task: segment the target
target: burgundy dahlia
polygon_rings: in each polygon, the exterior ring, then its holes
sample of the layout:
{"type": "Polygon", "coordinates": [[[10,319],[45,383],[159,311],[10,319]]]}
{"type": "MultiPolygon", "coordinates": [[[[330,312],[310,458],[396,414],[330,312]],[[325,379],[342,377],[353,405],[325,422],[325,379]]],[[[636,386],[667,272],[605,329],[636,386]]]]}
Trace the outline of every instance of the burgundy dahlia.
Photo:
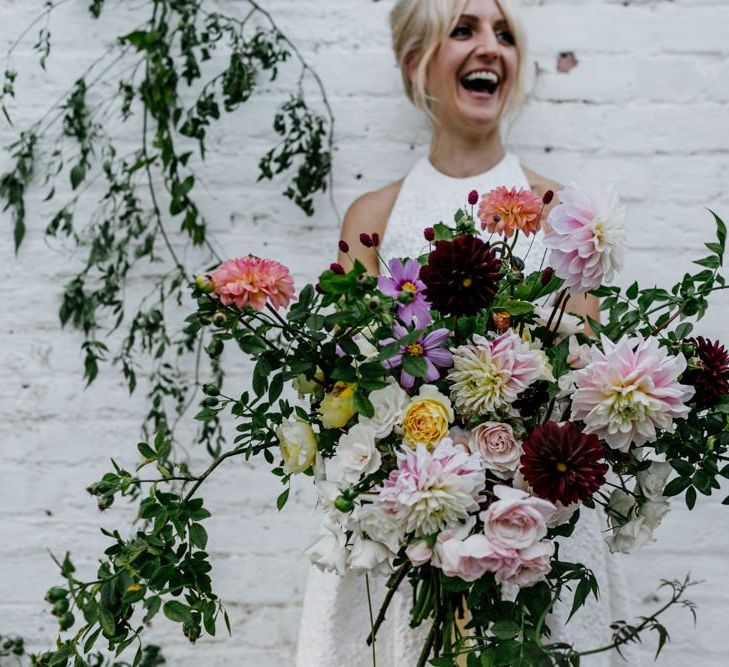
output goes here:
{"type": "Polygon", "coordinates": [[[711,407],[719,403],[721,399],[729,393],[729,355],[724,346],[718,342],[714,342],[700,336],[696,338],[687,339],[697,348],[695,354],[701,364],[701,368],[688,368],[682,376],[682,382],[693,386],[696,390],[695,399],[696,405],[702,408],[711,407]]]}
{"type": "Polygon", "coordinates": [[[420,278],[426,285],[424,292],[425,297],[436,310],[445,315],[463,316],[474,315],[489,304],[496,295],[500,278],[501,262],[489,244],[474,236],[464,235],[448,241],[437,241],[428,259],[428,264],[421,269],[420,278]]]}
{"type": "Polygon", "coordinates": [[[575,423],[569,421],[559,425],[551,420],[534,428],[523,444],[523,453],[520,461],[522,474],[537,496],[566,505],[582,500],[588,500],[605,482],[605,475],[609,467],[604,461],[604,450],[597,435],[583,433],[575,423]]]}

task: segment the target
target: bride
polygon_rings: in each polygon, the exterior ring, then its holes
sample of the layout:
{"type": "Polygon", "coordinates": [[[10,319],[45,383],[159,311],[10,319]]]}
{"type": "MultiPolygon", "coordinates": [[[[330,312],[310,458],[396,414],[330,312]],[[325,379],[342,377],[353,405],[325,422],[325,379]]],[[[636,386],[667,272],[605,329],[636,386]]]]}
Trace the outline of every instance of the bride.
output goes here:
{"type": "MultiPolygon", "coordinates": [[[[529,188],[541,196],[548,190],[559,191],[562,186],[522,166],[517,156],[505,150],[501,136],[502,121],[516,112],[524,95],[525,37],[512,0],[398,0],[391,14],[393,44],[408,98],[428,115],[433,129],[429,154],[421,158],[403,179],[357,198],[346,213],[340,236],[373,275],[380,271],[375,253],[358,243],[360,233],[380,234],[383,258],[419,255],[424,248],[423,229],[439,221],[450,223],[454,212],[465,204],[469,191],[484,193],[497,186],[529,188]]],[[[311,567],[300,628],[297,667],[362,667],[372,664],[372,655],[365,641],[370,629],[365,575],[351,572],[342,577],[311,567]]],[[[602,513],[583,508],[574,535],[560,546],[561,560],[581,562],[594,571],[600,585],[600,601],[592,600],[566,625],[572,599],[557,603],[549,620],[553,641],[567,641],[584,650],[611,644],[610,623],[617,619],[630,619],[622,577],[613,558],[609,556],[601,531],[605,529],[602,513]]],[[[423,628],[409,628],[410,592],[402,585],[376,638],[377,664],[381,667],[414,667],[424,642],[423,628]]],[[[588,295],[570,303],[571,312],[598,318],[598,302],[588,295]]],[[[526,258],[526,271],[538,270],[546,251],[538,234],[526,258]]],[[[384,595],[384,579],[370,578],[369,587],[375,614],[384,595]]],[[[599,654],[583,664],[594,666],[625,664],[615,652],[599,654]]],[[[523,258],[528,248],[520,238],[516,253],[523,258]]],[[[339,262],[346,266],[350,260],[340,255],[339,262]]]]}

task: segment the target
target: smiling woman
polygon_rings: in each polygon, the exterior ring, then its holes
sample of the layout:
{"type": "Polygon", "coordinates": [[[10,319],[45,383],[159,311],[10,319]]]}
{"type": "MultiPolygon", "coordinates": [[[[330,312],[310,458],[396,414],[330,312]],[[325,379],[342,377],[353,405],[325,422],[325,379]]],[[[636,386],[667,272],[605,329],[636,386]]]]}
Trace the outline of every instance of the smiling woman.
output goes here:
{"type": "MultiPolygon", "coordinates": [[[[391,12],[393,47],[408,98],[428,116],[432,130],[430,148],[403,179],[358,198],[348,210],[342,227],[339,262],[345,267],[358,258],[373,275],[382,268],[369,242],[366,248],[358,239],[378,235],[383,240],[379,256],[386,261],[394,257],[416,256],[426,247],[422,229],[441,220],[450,220],[454,211],[465,204],[469,191],[485,193],[499,186],[533,190],[539,197],[562,186],[523,167],[517,156],[503,147],[502,126],[517,115],[525,92],[526,40],[512,0],[399,0],[391,12]]],[[[300,631],[297,667],[328,667],[372,665],[372,655],[365,641],[370,625],[367,597],[377,611],[386,593],[383,579],[372,578],[367,583],[363,574],[350,571],[343,576],[314,569],[310,573],[300,631]]],[[[600,585],[601,601],[588,603],[581,615],[565,626],[572,600],[557,604],[548,622],[554,640],[568,641],[585,650],[611,643],[610,623],[617,618],[629,618],[622,579],[608,555],[601,531],[605,529],[596,511],[585,509],[573,537],[562,545],[561,558],[584,563],[594,571],[600,585]]],[[[409,667],[416,665],[425,639],[423,628],[410,629],[411,597],[403,587],[395,593],[386,620],[377,634],[376,656],[379,667],[409,667]]],[[[540,269],[547,251],[538,233],[530,244],[523,236],[516,241],[515,250],[524,259],[526,272],[540,269]]],[[[597,320],[598,304],[594,297],[583,298],[583,302],[570,304],[571,312],[588,313],[597,320]]],[[[621,659],[603,654],[589,665],[625,664],[621,659]]],[[[316,541],[319,557],[323,541],[316,541]]]]}

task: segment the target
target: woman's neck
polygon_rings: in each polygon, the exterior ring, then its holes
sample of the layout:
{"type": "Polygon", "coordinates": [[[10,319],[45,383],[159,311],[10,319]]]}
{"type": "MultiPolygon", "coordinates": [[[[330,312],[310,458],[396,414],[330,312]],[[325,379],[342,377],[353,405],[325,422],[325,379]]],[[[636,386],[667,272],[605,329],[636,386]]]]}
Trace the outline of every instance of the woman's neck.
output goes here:
{"type": "Polygon", "coordinates": [[[429,155],[430,162],[439,172],[454,178],[467,178],[481,174],[489,170],[501,161],[505,154],[498,129],[486,135],[467,136],[436,129],[433,133],[429,155]]]}

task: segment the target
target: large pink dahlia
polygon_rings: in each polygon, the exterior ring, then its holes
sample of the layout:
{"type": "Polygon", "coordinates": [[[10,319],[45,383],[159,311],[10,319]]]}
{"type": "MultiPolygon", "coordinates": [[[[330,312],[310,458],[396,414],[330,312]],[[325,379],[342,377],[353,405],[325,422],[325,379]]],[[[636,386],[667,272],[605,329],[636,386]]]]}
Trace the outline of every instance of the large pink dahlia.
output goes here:
{"type": "Polygon", "coordinates": [[[462,414],[483,415],[507,408],[516,400],[518,394],[539,378],[541,371],[540,359],[514,331],[510,330],[490,341],[479,335],[474,335],[470,343],[456,348],[453,352],[453,366],[446,377],[451,384],[451,397],[454,401],[457,411],[462,414]]]}
{"type": "Polygon", "coordinates": [[[544,236],[544,245],[552,250],[548,261],[559,277],[565,280],[565,285],[572,294],[584,293],[612,279],[616,271],[622,268],[625,242],[625,211],[612,187],[598,193],[576,186],[570,186],[558,193],[561,204],[553,208],[548,218],[549,231],[544,236]]]}
{"type": "Polygon", "coordinates": [[[253,255],[225,261],[211,276],[214,291],[224,305],[234,304],[238,308],[249,306],[259,310],[263,309],[267,300],[276,308],[287,306],[294,295],[294,284],[288,269],[282,264],[274,260],[258,258],[253,255]]]}
{"type": "Polygon", "coordinates": [[[398,465],[389,475],[379,492],[378,501],[397,521],[405,533],[415,532],[417,536],[427,536],[467,518],[469,514],[478,508],[478,498],[485,485],[482,463],[479,456],[469,454],[462,448],[454,446],[449,439],[444,439],[431,453],[421,444],[414,450],[405,446],[397,453],[398,465]]]}
{"type": "Polygon", "coordinates": [[[590,362],[583,368],[573,372],[576,390],[572,397],[572,419],[585,421],[584,433],[595,433],[612,448],[627,451],[632,442],[639,446],[657,439],[657,429],[674,431],[673,419],[686,417],[691,409],[685,404],[694,396],[694,387],[678,383],[678,379],[688,364],[682,355],[671,356],[656,338],[624,337],[615,344],[603,335],[601,339],[603,351],[596,346],[589,348],[590,362]]]}

